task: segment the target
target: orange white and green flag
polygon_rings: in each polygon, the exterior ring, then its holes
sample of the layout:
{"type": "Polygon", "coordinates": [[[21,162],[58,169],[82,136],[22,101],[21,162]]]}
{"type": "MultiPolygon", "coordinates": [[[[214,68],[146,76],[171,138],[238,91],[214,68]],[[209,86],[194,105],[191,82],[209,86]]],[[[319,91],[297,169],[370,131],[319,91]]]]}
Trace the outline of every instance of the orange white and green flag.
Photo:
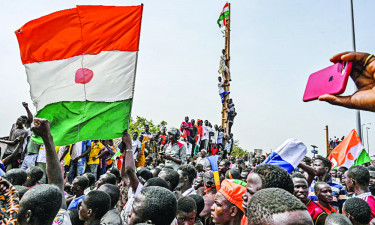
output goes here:
{"type": "MultiPolygon", "coordinates": [[[[22,63],[25,67],[30,88],[31,99],[37,110],[37,117],[45,118],[51,121],[51,132],[54,137],[55,145],[60,146],[75,143],[82,140],[103,139],[110,139],[122,136],[123,131],[128,128],[134,90],[134,86],[140,35],[143,6],[94,6],[81,6],[56,12],[31,21],[27,23],[15,32],[18,39],[22,63]]],[[[42,143],[42,139],[34,137],[33,140],[38,143],[42,143]]]]}
{"type": "Polygon", "coordinates": [[[226,18],[229,17],[229,3],[227,2],[224,6],[222,11],[217,22],[217,23],[219,26],[220,29],[222,26],[226,26],[226,18]]]}
{"type": "Polygon", "coordinates": [[[328,158],[333,163],[333,167],[337,167],[344,166],[350,168],[351,166],[360,165],[371,161],[371,160],[366,151],[355,129],[354,128],[346,138],[338,145],[332,151],[328,158]]]}

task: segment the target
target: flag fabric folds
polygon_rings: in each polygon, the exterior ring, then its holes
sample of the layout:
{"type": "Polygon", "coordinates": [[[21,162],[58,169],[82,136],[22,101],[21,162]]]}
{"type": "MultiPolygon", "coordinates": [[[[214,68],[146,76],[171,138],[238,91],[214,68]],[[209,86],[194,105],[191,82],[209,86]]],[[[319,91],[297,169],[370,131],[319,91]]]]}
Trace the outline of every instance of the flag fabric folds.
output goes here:
{"type": "Polygon", "coordinates": [[[368,155],[364,148],[362,142],[354,128],[340,143],[340,144],[335,147],[332,151],[328,158],[333,163],[333,167],[337,167],[344,166],[348,168],[355,165],[361,165],[365,163],[370,162],[371,160],[368,155]]]}
{"type": "MultiPolygon", "coordinates": [[[[101,139],[109,139],[121,137],[124,130],[128,128],[134,90],[137,55],[138,53],[143,5],[138,6],[121,7],[111,6],[77,6],[76,8],[59,11],[28,22],[15,32],[19,43],[21,59],[26,69],[27,79],[30,85],[30,96],[37,110],[36,117],[45,118],[51,121],[51,132],[54,137],[55,145],[62,146],[84,140],[101,139]]],[[[35,137],[32,139],[38,143],[42,143],[40,138],[35,137]]]]}
{"type": "Polygon", "coordinates": [[[303,159],[307,153],[307,148],[304,143],[297,139],[287,139],[283,144],[279,146],[276,150],[269,155],[262,164],[272,164],[277,165],[281,167],[287,171],[288,173],[292,173],[294,170],[303,159]]]}
{"type": "Polygon", "coordinates": [[[227,2],[224,6],[222,11],[217,22],[217,23],[219,26],[220,29],[222,26],[226,26],[226,18],[229,17],[229,5],[227,2]]]}

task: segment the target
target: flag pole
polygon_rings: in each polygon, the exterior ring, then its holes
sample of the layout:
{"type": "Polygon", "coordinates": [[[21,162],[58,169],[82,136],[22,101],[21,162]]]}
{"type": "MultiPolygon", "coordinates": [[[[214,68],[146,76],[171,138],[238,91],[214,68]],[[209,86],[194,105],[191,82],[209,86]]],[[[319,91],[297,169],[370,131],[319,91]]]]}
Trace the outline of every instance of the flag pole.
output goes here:
{"type": "MultiPolygon", "coordinates": [[[[229,11],[229,15],[226,19],[225,39],[225,57],[226,59],[230,59],[230,33],[231,13],[231,3],[228,3],[229,11]]],[[[229,124],[227,112],[228,107],[227,100],[228,99],[230,94],[224,96],[224,104],[222,104],[222,127],[224,128],[225,134],[229,135],[229,124]]],[[[230,78],[229,74],[225,71],[223,71],[225,78],[228,82],[228,86],[224,87],[224,90],[230,92],[230,78]]],[[[230,71],[230,60],[227,60],[224,62],[228,68],[228,71],[230,71]]]]}
{"type": "MultiPolygon", "coordinates": [[[[351,0],[351,21],[352,35],[352,39],[353,51],[356,52],[356,45],[355,32],[354,17],[354,13],[353,0],[351,0]]],[[[357,132],[361,141],[363,142],[361,122],[361,119],[360,110],[356,110],[356,118],[357,126],[356,124],[357,130],[357,132]]],[[[355,91],[357,91],[357,88],[355,88],[355,91]]]]}

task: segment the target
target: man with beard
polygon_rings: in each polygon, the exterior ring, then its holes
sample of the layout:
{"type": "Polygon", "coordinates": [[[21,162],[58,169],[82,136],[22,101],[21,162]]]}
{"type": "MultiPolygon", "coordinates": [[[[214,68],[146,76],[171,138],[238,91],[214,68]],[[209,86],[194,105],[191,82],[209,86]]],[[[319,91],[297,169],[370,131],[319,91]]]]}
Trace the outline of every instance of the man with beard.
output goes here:
{"type": "Polygon", "coordinates": [[[221,188],[218,192],[215,197],[213,206],[211,208],[211,215],[213,219],[213,223],[223,225],[240,225],[241,219],[244,215],[243,202],[242,196],[246,191],[245,187],[241,185],[225,179],[221,184],[221,188]]]}
{"type": "Polygon", "coordinates": [[[308,186],[306,178],[301,174],[297,173],[294,173],[292,177],[293,182],[294,186],[294,191],[293,195],[296,197],[300,200],[306,205],[308,211],[314,222],[314,224],[324,225],[327,214],[315,203],[310,199],[308,199],[308,186]]]}

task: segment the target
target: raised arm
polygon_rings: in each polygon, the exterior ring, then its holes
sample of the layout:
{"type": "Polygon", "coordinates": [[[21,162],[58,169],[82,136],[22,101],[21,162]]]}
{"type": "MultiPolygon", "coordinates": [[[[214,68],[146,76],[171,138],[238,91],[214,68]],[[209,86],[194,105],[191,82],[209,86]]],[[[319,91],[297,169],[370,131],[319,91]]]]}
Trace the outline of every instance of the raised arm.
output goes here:
{"type": "Polygon", "coordinates": [[[28,106],[28,103],[24,102],[22,102],[22,104],[24,107],[27,113],[28,118],[31,123],[33,120],[33,116],[28,106]]]}
{"type": "Polygon", "coordinates": [[[306,179],[307,179],[308,185],[309,188],[311,184],[315,177],[316,175],[317,177],[317,172],[313,167],[309,166],[306,164],[301,162],[298,166],[298,167],[307,172],[308,175],[306,179]]]}
{"type": "Polygon", "coordinates": [[[136,169],[135,162],[133,157],[132,146],[130,135],[127,132],[123,134],[122,140],[125,145],[125,151],[123,154],[123,162],[120,173],[123,180],[127,177],[129,178],[130,184],[134,192],[136,190],[139,184],[139,181],[136,175],[136,169]]]}
{"type": "MultiPolygon", "coordinates": [[[[55,146],[53,140],[53,138],[50,132],[50,122],[45,119],[35,118],[32,128],[33,132],[41,137],[44,143],[46,154],[46,172],[48,179],[48,183],[55,185],[61,190],[62,196],[64,195],[64,183],[63,174],[60,165],[58,157],[55,150],[55,146]]],[[[63,196],[61,208],[65,209],[67,208],[65,199],[63,196]]]]}

